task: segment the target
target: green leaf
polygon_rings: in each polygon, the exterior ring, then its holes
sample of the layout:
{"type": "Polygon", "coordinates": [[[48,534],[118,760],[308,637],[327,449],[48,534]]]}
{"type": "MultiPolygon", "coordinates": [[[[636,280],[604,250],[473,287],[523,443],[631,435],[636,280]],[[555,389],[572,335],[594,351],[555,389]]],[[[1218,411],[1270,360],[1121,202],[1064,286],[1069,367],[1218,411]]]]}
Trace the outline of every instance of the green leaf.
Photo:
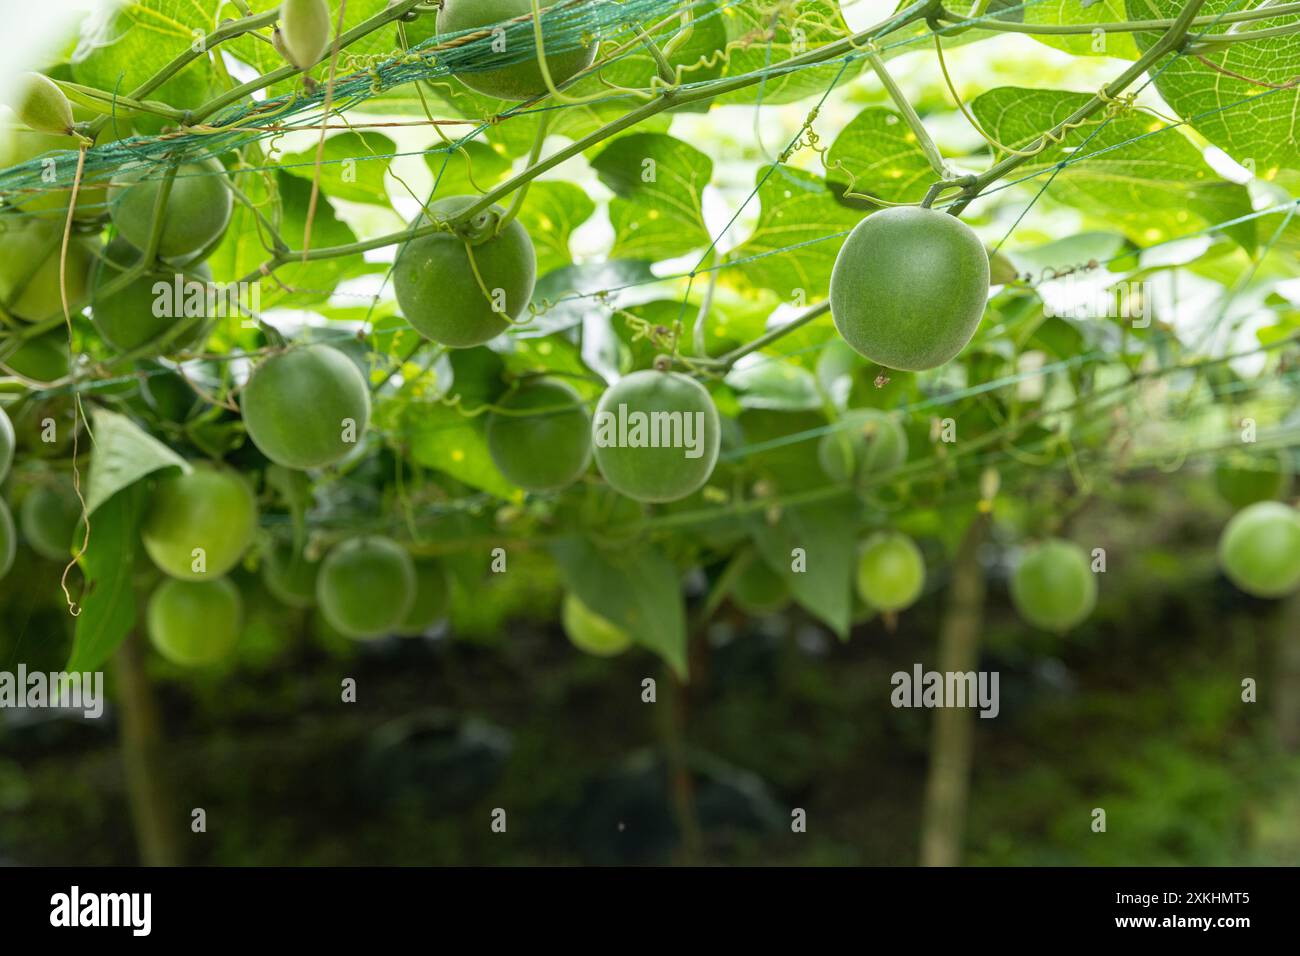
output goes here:
{"type": "MultiPolygon", "coordinates": [[[[389,202],[385,181],[388,168],[395,150],[394,141],[378,133],[347,131],[325,139],[321,157],[320,182],[322,190],[339,199],[387,206],[389,202]]],[[[284,172],[310,182],[316,175],[317,146],[313,145],[303,151],[282,156],[280,162],[284,172]]]]}
{"type": "Polygon", "coordinates": [[[93,415],[94,451],[87,483],[86,502],[87,513],[93,515],[101,505],[115,497],[119,491],[162,469],[175,468],[188,473],[191,467],[182,457],[150,435],[125,415],[97,407],[93,415]]]}
{"type": "MultiPolygon", "coordinates": [[[[1300,75],[1300,37],[1292,34],[1230,44],[1202,55],[1214,65],[1259,83],[1239,79],[1219,71],[1191,55],[1163,59],[1152,71],[1157,90],[1171,109],[1192,123],[1196,130],[1243,165],[1248,165],[1262,178],[1273,179],[1282,168],[1300,169],[1300,86],[1285,87],[1300,75]]],[[[1162,19],[1176,16],[1183,6],[1182,0],[1126,0],[1130,19],[1162,19]]],[[[1294,23],[1294,17],[1281,16],[1242,24],[1225,24],[1193,29],[1208,36],[1225,33],[1261,30],[1294,23]]],[[[1241,0],[1208,0],[1200,10],[1201,16],[1212,16],[1244,8],[1241,0]]],[[[1157,41],[1159,33],[1139,33],[1134,36],[1140,49],[1145,50],[1157,41]]]]}
{"type": "Polygon", "coordinates": [[[134,484],[114,495],[96,511],[91,522],[89,547],[80,560],[86,584],[80,612],[76,622],[73,647],[65,670],[71,672],[97,670],[135,626],[136,612],[133,576],[138,528],[147,500],[144,485],[134,484]]]}
{"type": "Polygon", "coordinates": [[[473,195],[486,190],[500,182],[511,169],[510,156],[500,144],[490,144],[471,140],[452,152],[441,146],[424,152],[424,159],[435,180],[434,198],[438,199],[460,195],[473,195]]]}
{"type": "Polygon", "coordinates": [[[634,642],[647,648],[664,660],[684,679],[687,675],[687,639],[685,609],[678,569],[656,546],[644,544],[603,551],[582,538],[565,538],[551,544],[567,588],[590,609],[623,629],[634,642]]]}
{"type": "Polygon", "coordinates": [[[815,410],[822,407],[822,399],[813,373],[794,364],[763,355],[750,355],[741,360],[726,377],[725,383],[739,393],[739,404],[745,408],[791,411],[815,410]]]}
{"type": "MultiPolygon", "coordinates": [[[[1036,0],[1023,7],[1023,22],[1030,24],[1057,25],[1080,25],[1124,22],[1126,18],[1124,0],[1046,0],[1036,0]]],[[[1063,35],[1032,35],[1037,42],[1077,55],[1107,56],[1135,60],[1139,52],[1129,32],[1107,33],[1099,32],[1095,34],[1063,35]]]]}
{"type": "Polygon", "coordinates": [[[751,534],[764,560],[788,582],[795,600],[808,611],[825,623],[843,640],[848,638],[852,606],[852,575],[856,564],[855,555],[857,528],[852,516],[853,503],[847,498],[836,501],[783,509],[778,520],[773,525],[762,515],[752,518],[751,534]],[[792,565],[795,549],[801,549],[806,559],[806,570],[795,572],[792,565]]]}
{"type": "Polygon", "coordinates": [[[573,263],[568,241],[574,230],[594,214],[597,205],[582,189],[571,183],[560,181],[542,181],[531,183],[526,201],[518,217],[532,238],[537,256],[537,268],[540,275],[573,263]]]}
{"type": "Polygon", "coordinates": [[[761,179],[771,167],[765,167],[758,172],[761,184],[758,193],[761,214],[750,238],[729,253],[728,260],[740,263],[723,274],[728,278],[737,273],[749,285],[772,290],[786,301],[799,297],[808,302],[827,294],[831,269],[847,233],[861,218],[862,214],[839,203],[821,178],[799,170],[778,166],[765,180],[761,179]]]}
{"type": "Polygon", "coordinates": [[[621,288],[646,284],[654,278],[649,262],[638,260],[613,260],[566,266],[543,275],[534,289],[533,304],[541,313],[515,333],[520,336],[546,335],[580,324],[586,315],[592,312],[598,300],[589,294],[610,290],[603,300],[605,307],[617,307],[621,297],[618,292],[621,288]]]}
{"type": "MultiPolygon", "coordinates": [[[[103,4],[83,22],[79,39],[71,57],[72,74],[76,82],[111,93],[127,94],[156,74],[204,33],[214,29],[219,0],[137,0],[122,6],[103,4]]],[[[161,101],[177,108],[191,108],[199,105],[210,95],[209,80],[211,74],[201,58],[149,94],[150,99],[161,101]]]]}
{"type": "MultiPolygon", "coordinates": [[[[1056,200],[1105,217],[1142,246],[1185,235],[1209,225],[1249,214],[1252,208],[1246,188],[1220,179],[1202,157],[1200,150],[1177,129],[1166,129],[1163,123],[1146,112],[1130,110],[1105,121],[1101,117],[1065,134],[1062,145],[1050,146],[1023,166],[1021,176],[1068,159],[1070,164],[1056,175],[1047,194],[1056,200]]],[[[992,138],[1014,149],[1028,145],[1043,131],[1064,120],[1090,99],[1089,94],[1006,87],[989,90],[974,101],[971,109],[992,138]]],[[[1249,221],[1229,230],[1231,236],[1249,250],[1254,246],[1254,225],[1249,221]]],[[[1047,180],[1045,176],[1031,182],[1034,187],[1047,180]]]]}
{"type": "Polygon", "coordinates": [[[924,198],[930,183],[937,179],[915,135],[901,116],[885,107],[870,107],[860,112],[842,131],[827,153],[828,180],[843,199],[843,193],[863,194],[891,202],[917,202],[924,198]]]}
{"type": "MultiPolygon", "coordinates": [[[[776,9],[760,4],[729,3],[722,16],[728,38],[727,77],[767,70],[775,63],[801,55],[851,35],[836,0],[804,0],[786,15],[777,14],[776,9]]],[[[752,103],[774,104],[794,102],[808,96],[823,93],[838,76],[840,86],[846,85],[862,67],[865,58],[857,57],[846,64],[840,60],[767,77],[762,82],[718,98],[719,104],[752,103]]]]}
{"type": "Polygon", "coordinates": [[[701,193],[712,177],[713,160],[692,146],[664,134],[640,133],[617,139],[590,162],[601,181],[615,193],[609,207],[610,220],[616,234],[611,256],[622,258],[665,259],[701,248],[710,242],[703,218],[701,193]]]}
{"type": "Polygon", "coordinates": [[[466,484],[503,498],[516,500],[522,497],[520,490],[508,482],[495,467],[488,452],[483,417],[469,418],[453,408],[438,404],[412,406],[407,417],[407,441],[411,458],[417,463],[443,472],[466,484]]]}

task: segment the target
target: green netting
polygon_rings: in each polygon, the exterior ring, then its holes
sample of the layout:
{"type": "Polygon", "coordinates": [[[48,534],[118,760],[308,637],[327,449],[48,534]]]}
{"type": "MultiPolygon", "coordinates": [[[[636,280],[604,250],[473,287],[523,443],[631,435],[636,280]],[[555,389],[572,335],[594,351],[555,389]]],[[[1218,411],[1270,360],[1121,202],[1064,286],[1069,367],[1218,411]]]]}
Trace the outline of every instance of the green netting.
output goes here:
{"type": "MultiPolygon", "coordinates": [[[[88,149],[83,166],[82,184],[105,182],[126,168],[157,166],[160,172],[171,164],[217,156],[247,144],[319,123],[328,99],[330,112],[343,114],[392,89],[410,83],[499,69],[535,58],[534,27],[531,17],[503,24],[498,30],[474,30],[430,38],[369,67],[337,78],[330,93],[322,82],[313,92],[300,91],[256,102],[246,101],[221,109],[195,129],[132,137],[88,149]]],[[[635,39],[637,27],[696,6],[699,19],[718,15],[726,4],[715,8],[707,3],[683,4],[678,0],[570,0],[544,10],[541,19],[544,46],[548,54],[570,53],[599,41],[622,42],[635,39]]],[[[22,202],[23,195],[70,189],[76,176],[77,152],[55,151],[0,172],[0,194],[10,194],[22,202]]],[[[189,68],[202,68],[201,61],[189,68]]]]}

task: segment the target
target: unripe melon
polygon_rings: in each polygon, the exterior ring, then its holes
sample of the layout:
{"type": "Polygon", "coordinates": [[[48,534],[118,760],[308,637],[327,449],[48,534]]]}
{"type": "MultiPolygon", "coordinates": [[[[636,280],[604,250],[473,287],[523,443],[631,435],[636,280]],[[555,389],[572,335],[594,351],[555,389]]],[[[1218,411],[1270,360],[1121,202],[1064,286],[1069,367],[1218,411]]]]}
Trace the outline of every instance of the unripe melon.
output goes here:
{"type": "MultiPolygon", "coordinates": [[[[159,255],[168,259],[187,259],[207,248],[222,235],[230,221],[233,205],[233,198],[222,165],[214,159],[181,164],[176,171],[164,210],[159,255]]],[[[148,168],[125,174],[108,192],[111,220],[122,236],[139,250],[147,249],[152,231],[153,215],[159,190],[165,175],[165,166],[151,164],[148,168]]]]}
{"type": "Polygon", "coordinates": [[[379,536],[366,536],[342,542],[331,550],[322,563],[317,579],[317,600],[323,616],[339,632],[351,638],[368,639],[396,632],[408,614],[415,599],[417,583],[414,564],[407,551],[391,539],[379,536]]]}
{"type": "Polygon", "coordinates": [[[1285,452],[1254,454],[1240,452],[1226,456],[1217,462],[1214,473],[1215,490],[1237,510],[1260,501],[1276,500],[1284,496],[1290,488],[1293,471],[1289,454],[1285,452]]]}
{"type": "Polygon", "coordinates": [[[205,340],[212,316],[205,315],[186,316],[186,301],[192,294],[192,284],[206,285],[212,281],[211,269],[203,262],[181,271],[152,270],[128,282],[125,286],[110,294],[103,291],[139,260],[141,252],[122,238],[116,238],[106,246],[104,258],[94,270],[91,319],[94,326],[109,345],[120,351],[132,351],[158,339],[178,324],[185,323],[187,330],[172,337],[164,350],[168,355],[193,347],[205,340]],[[177,297],[178,275],[181,296],[177,297]],[[158,291],[165,285],[167,292],[158,291]]]}
{"type": "Polygon", "coordinates": [[[281,39],[286,57],[292,64],[302,70],[309,69],[322,58],[330,44],[332,29],[330,9],[326,0],[283,0],[280,9],[280,21],[281,39]]]}
{"type": "Polygon", "coordinates": [[[242,600],[238,590],[228,579],[219,578],[209,581],[164,580],[152,594],[147,609],[147,628],[151,642],[161,655],[174,663],[185,666],[201,666],[214,663],[228,656],[238,642],[242,621],[242,600]]]}
{"type": "Polygon", "coordinates": [[[69,475],[59,475],[55,479],[38,485],[30,490],[20,506],[19,523],[24,539],[36,553],[50,560],[67,562],[71,554],[74,534],[82,515],[82,506],[69,475]]]}
{"type": "Polygon", "coordinates": [[[554,381],[530,381],[496,402],[499,411],[493,411],[488,417],[486,432],[489,453],[495,465],[507,479],[525,489],[534,492],[556,491],[574,482],[586,471],[591,459],[591,418],[577,392],[566,384],[554,381]]]}
{"type": "Polygon", "coordinates": [[[598,656],[614,656],[627,650],[632,644],[630,637],[614,623],[592,611],[573,594],[569,592],[563,600],[561,617],[563,629],[573,645],[586,653],[598,656]]]}
{"type": "MultiPolygon", "coordinates": [[[[546,92],[547,88],[540,69],[533,31],[534,24],[530,20],[521,27],[509,28],[505,49],[498,52],[484,43],[482,66],[491,66],[495,60],[505,64],[493,69],[457,69],[456,76],[470,88],[489,96],[511,100],[527,100],[546,92]]],[[[532,13],[532,0],[444,0],[435,20],[439,37],[485,27],[490,28],[532,13]]],[[[543,44],[547,50],[546,63],[553,84],[558,86],[592,64],[596,50],[595,44],[560,51],[546,46],[544,37],[543,44]]],[[[554,0],[541,0],[539,7],[543,12],[543,26],[564,20],[545,11],[557,5],[554,0]]]]}
{"type": "Polygon", "coordinates": [[[14,428],[12,422],[4,408],[0,407],[0,483],[4,480],[12,464],[16,439],[14,428]]]}
{"type": "Polygon", "coordinates": [[[864,602],[883,612],[897,612],[909,607],[921,594],[925,581],[925,566],[922,554],[910,537],[898,532],[876,532],[865,541],[860,553],[856,579],[858,593],[864,602]]]}
{"type": "MultiPolygon", "coordinates": [[[[58,219],[6,213],[0,216],[0,310],[31,323],[64,316],[60,271],[62,251],[63,221],[58,219]]],[[[75,234],[69,238],[65,275],[68,306],[76,314],[88,290],[89,276],[94,260],[95,241],[91,238],[75,234]]]]}
{"type": "Polygon", "coordinates": [[[272,595],[284,605],[300,609],[314,606],[316,602],[316,585],[320,561],[311,561],[302,553],[285,544],[277,544],[268,550],[263,559],[262,568],[263,582],[272,595]]]}
{"type": "MultiPolygon", "coordinates": [[[[534,291],[537,260],[530,236],[516,219],[495,235],[496,225],[506,213],[496,205],[475,217],[470,243],[459,234],[440,232],[414,239],[401,246],[393,270],[393,288],[403,316],[420,334],[439,344],[456,348],[474,347],[493,339],[524,314],[534,291]]],[[[479,200],[474,196],[453,196],[432,203],[416,225],[447,220],[479,200]]]]}
{"type": "Polygon", "coordinates": [[[852,409],[846,413],[837,424],[837,428],[822,437],[818,445],[818,461],[826,475],[836,482],[849,482],[860,476],[887,473],[899,467],[906,459],[908,452],[908,441],[905,431],[893,415],[874,409],[852,409]]]}
{"type": "Polygon", "coordinates": [[[1097,583],[1084,550],[1074,543],[1059,539],[1051,539],[1026,549],[1011,577],[1011,596],[1020,615],[1033,626],[1056,632],[1068,630],[1086,619],[1095,607],[1097,598],[1097,583]]]}
{"type": "Polygon", "coordinates": [[[921,371],[942,365],[957,355],[971,339],[983,313],[989,292],[990,270],[986,250],[974,232],[955,217],[929,209],[907,206],[885,208],[866,217],[849,235],[839,253],[833,269],[830,288],[831,313],[837,328],[847,343],[867,359],[891,369],[921,371]]]}
{"type": "Polygon", "coordinates": [[[738,576],[732,588],[731,596],[737,607],[750,617],[764,617],[783,611],[790,604],[790,591],[787,581],[775,571],[760,557],[755,555],[748,562],[738,576]]]}
{"type": "Polygon", "coordinates": [[[290,349],[270,357],[255,369],[241,395],[241,412],[247,431],[254,444],[268,459],[287,468],[300,469],[318,468],[338,462],[354,449],[364,434],[370,417],[370,394],[364,376],[342,351],[320,344],[290,349]]]}
{"type": "Polygon", "coordinates": [[[12,516],[7,504],[4,500],[0,498],[0,579],[4,578],[12,568],[15,559],[17,547],[17,536],[12,516]]]}
{"type": "Polygon", "coordinates": [[[141,537],[145,550],[160,570],[179,579],[196,581],[216,579],[235,566],[252,541],[257,522],[257,504],[246,481],[234,471],[198,464],[189,472],[159,480],[141,528],[141,537]]]}
{"type": "Polygon", "coordinates": [[[1279,502],[1265,501],[1250,505],[1233,516],[1222,531],[1218,547],[1219,562],[1225,574],[1240,589],[1256,597],[1277,598],[1292,593],[1300,584],[1300,516],[1294,508],[1279,502]]]}
{"type": "Polygon", "coordinates": [[[717,410],[706,389],[695,380],[681,373],[647,370],[629,374],[607,390],[600,399],[593,422],[593,445],[597,466],[611,487],[628,497],[647,502],[667,502],[686,497],[704,486],[715,468],[720,448],[721,426],[717,410]]]}
{"type": "Polygon", "coordinates": [[[30,381],[45,384],[64,378],[70,372],[70,355],[66,329],[56,328],[49,332],[27,340],[11,355],[3,361],[12,371],[30,381]]]}

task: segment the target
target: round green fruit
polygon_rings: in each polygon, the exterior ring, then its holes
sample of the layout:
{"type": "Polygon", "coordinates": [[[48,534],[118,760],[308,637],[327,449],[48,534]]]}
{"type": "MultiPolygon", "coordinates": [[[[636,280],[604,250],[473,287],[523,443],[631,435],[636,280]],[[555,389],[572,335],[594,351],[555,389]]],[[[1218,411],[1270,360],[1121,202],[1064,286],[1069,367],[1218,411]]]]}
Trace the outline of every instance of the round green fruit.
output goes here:
{"type": "Polygon", "coordinates": [[[348,540],[334,547],[323,561],[317,579],[317,601],[326,620],[339,632],[351,638],[368,639],[396,632],[405,620],[415,600],[417,581],[414,564],[406,550],[389,538],[374,536],[348,540]]]}
{"type": "Polygon", "coordinates": [[[591,459],[591,418],[577,392],[568,385],[553,381],[532,381],[509,393],[496,403],[499,410],[489,415],[486,427],[488,449],[493,462],[504,477],[528,491],[547,492],[559,490],[577,480],[587,469],[591,459]]]}
{"type": "Polygon", "coordinates": [[[25,540],[36,553],[50,560],[67,562],[71,554],[74,534],[81,519],[82,506],[69,476],[60,475],[57,479],[32,488],[22,502],[19,511],[19,525],[25,540]]]}
{"type": "MultiPolygon", "coordinates": [[[[41,133],[18,128],[0,131],[0,169],[22,164],[52,151],[79,150],[80,141],[76,136],[41,133]]],[[[6,198],[7,204],[17,210],[30,214],[44,213],[61,225],[64,221],[72,193],[70,186],[62,186],[55,188],[43,189],[33,188],[28,192],[16,191],[6,198]]],[[[107,187],[83,183],[77,190],[75,219],[82,221],[93,220],[106,213],[107,187]]],[[[100,146],[115,138],[108,129],[97,140],[100,146]]],[[[79,107],[73,107],[74,119],[81,111],[79,107]]],[[[130,135],[128,127],[123,130],[123,135],[130,135]]],[[[90,114],[86,111],[84,118],[90,118],[90,114]]]]}
{"type": "MultiPolygon", "coordinates": [[[[548,92],[540,67],[531,18],[533,0],[444,0],[437,15],[436,26],[439,37],[489,27],[524,16],[530,17],[529,21],[507,27],[505,49],[499,53],[484,43],[481,55],[482,66],[489,68],[496,59],[505,64],[496,68],[471,70],[462,67],[455,70],[456,77],[475,91],[497,98],[511,100],[527,100],[548,92]]],[[[546,65],[553,84],[557,87],[591,65],[597,48],[593,45],[546,53],[546,65]]],[[[542,0],[539,6],[543,11],[543,26],[566,22],[562,13],[551,13],[547,9],[556,5],[554,0],[542,0]]]]}
{"type": "Polygon", "coordinates": [[[141,535],[145,550],[159,569],[176,578],[195,581],[215,579],[233,568],[251,543],[257,525],[257,506],[249,486],[237,473],[196,464],[190,473],[164,478],[157,484],[149,511],[142,525],[141,535]]]}
{"type": "Polygon", "coordinates": [[[830,285],[830,305],[835,324],[845,341],[867,359],[891,369],[919,371],[940,366],[956,356],[972,338],[987,303],[990,278],[989,259],[982,243],[970,228],[951,215],[917,207],[891,207],[869,215],[850,233],[835,262],[830,285]]]}
{"type": "Polygon", "coordinates": [[[824,472],[835,482],[850,482],[857,477],[889,472],[899,467],[906,459],[908,452],[908,441],[905,431],[895,417],[879,410],[869,409],[852,409],[842,417],[837,428],[822,437],[818,445],[818,460],[824,472]]]}
{"type": "MultiPolygon", "coordinates": [[[[231,218],[233,200],[223,167],[215,159],[183,164],[177,168],[163,213],[159,255],[168,259],[187,259],[207,248],[222,235],[231,218]]],[[[126,175],[120,184],[109,188],[108,199],[112,221],[122,236],[138,249],[147,249],[151,237],[154,209],[164,174],[162,167],[151,167],[146,170],[126,175]]]]}
{"type": "Polygon", "coordinates": [[[242,613],[242,601],[238,589],[227,578],[208,581],[165,580],[153,592],[147,608],[147,628],[152,644],[164,658],[183,666],[202,666],[220,661],[231,653],[240,636],[242,613]]]}
{"type": "MultiPolygon", "coordinates": [[[[64,315],[60,271],[62,254],[63,220],[12,214],[0,215],[0,247],[4,250],[0,260],[0,309],[20,319],[36,322],[64,315]]],[[[95,257],[95,240],[74,234],[69,240],[66,268],[66,287],[68,304],[74,311],[87,294],[90,273],[95,257]]]]}
{"type": "Polygon", "coordinates": [[[70,102],[59,86],[48,77],[40,73],[24,72],[15,79],[16,91],[13,107],[18,119],[33,131],[50,134],[69,135],[73,130],[73,116],[70,102]]]}
{"type": "Polygon", "coordinates": [[[3,499],[0,499],[0,580],[7,575],[11,569],[15,560],[17,545],[17,535],[12,516],[8,506],[3,499]]]}
{"type": "MultiPolygon", "coordinates": [[[[536,277],[536,258],[532,241],[523,226],[515,219],[498,233],[496,228],[506,212],[495,206],[473,218],[467,237],[445,231],[411,240],[402,246],[393,269],[393,288],[403,316],[423,336],[448,347],[462,348],[480,345],[496,337],[523,314],[532,298],[536,277]]],[[[479,200],[473,196],[453,196],[434,202],[416,224],[425,225],[431,220],[443,222],[479,200]]]]}
{"type": "Polygon", "coordinates": [[[70,355],[66,331],[60,327],[46,333],[27,340],[11,355],[4,359],[4,364],[15,373],[30,381],[45,384],[64,378],[70,372],[70,355]]]}
{"type": "Polygon", "coordinates": [[[865,603],[883,612],[897,612],[909,607],[921,594],[925,581],[925,566],[922,554],[911,538],[899,532],[878,532],[869,537],[864,544],[860,553],[856,581],[858,594],[865,603]]]}
{"type": "Polygon", "coordinates": [[[669,502],[688,496],[705,485],[715,468],[720,446],[721,426],[717,411],[706,389],[693,379],[680,373],[649,370],[632,373],[607,389],[599,401],[593,423],[594,454],[598,468],[611,487],[628,497],[647,502],[669,502]]]}
{"type": "Polygon", "coordinates": [[[441,563],[429,560],[421,560],[414,563],[416,585],[415,596],[409,611],[396,630],[401,636],[418,636],[424,634],[438,622],[447,616],[450,606],[450,588],[446,570],[441,563]]]}
{"type": "Polygon", "coordinates": [[[354,363],[342,351],[318,344],[291,349],[270,357],[254,370],[241,395],[241,413],[249,435],[255,446],[271,461],[291,469],[321,468],[339,461],[352,451],[363,436],[370,417],[370,395],[365,379],[354,363]]]}
{"type": "Polygon", "coordinates": [[[332,30],[332,19],[328,3],[324,0],[283,0],[280,9],[280,21],[281,39],[287,59],[301,70],[308,70],[318,62],[329,47],[332,30]]]}
{"type": "Polygon", "coordinates": [[[287,545],[277,544],[268,550],[262,563],[262,577],[268,591],[284,605],[296,608],[310,608],[316,604],[316,587],[320,561],[311,561],[302,553],[287,545]]]}
{"type": "Polygon", "coordinates": [[[211,270],[202,262],[184,271],[151,270],[110,294],[101,291],[139,261],[140,251],[123,239],[117,237],[107,245],[103,258],[94,272],[92,295],[92,323],[106,342],[119,351],[134,351],[160,338],[179,324],[186,328],[172,336],[163,350],[168,354],[194,347],[206,338],[211,319],[206,314],[206,287],[212,280],[211,270]],[[199,297],[195,293],[202,293],[203,314],[191,315],[187,303],[199,297]]]}
{"type": "Polygon", "coordinates": [[[15,431],[11,420],[4,409],[0,407],[0,483],[4,480],[13,462],[16,439],[15,431]]]}
{"type": "Polygon", "coordinates": [[[1285,496],[1291,485],[1293,471],[1289,455],[1285,452],[1258,454],[1239,452],[1227,456],[1216,463],[1214,474],[1215,489],[1234,508],[1240,509],[1261,501],[1276,500],[1285,496]]]}
{"type": "Polygon", "coordinates": [[[732,587],[731,597],[738,608],[750,617],[764,617],[783,611],[790,603],[790,591],[786,580],[772,569],[761,557],[754,555],[743,568],[732,587]]]}
{"type": "Polygon", "coordinates": [[[561,616],[563,629],[573,645],[586,653],[598,656],[614,656],[627,650],[632,644],[630,637],[614,623],[592,611],[574,595],[570,593],[564,596],[561,616]]]}
{"type": "Polygon", "coordinates": [[[1059,539],[1049,539],[1026,550],[1013,573],[1010,584],[1011,596],[1020,615],[1030,624],[1045,630],[1060,632],[1070,629],[1087,618],[1097,604],[1097,585],[1086,553],[1077,544],[1059,539]]]}
{"type": "Polygon", "coordinates": [[[1295,509],[1279,502],[1266,501],[1249,505],[1231,518],[1222,532],[1218,547],[1219,562],[1227,577],[1240,589],[1254,596],[1265,598],[1281,597],[1294,591],[1300,583],[1300,516],[1295,509]]]}

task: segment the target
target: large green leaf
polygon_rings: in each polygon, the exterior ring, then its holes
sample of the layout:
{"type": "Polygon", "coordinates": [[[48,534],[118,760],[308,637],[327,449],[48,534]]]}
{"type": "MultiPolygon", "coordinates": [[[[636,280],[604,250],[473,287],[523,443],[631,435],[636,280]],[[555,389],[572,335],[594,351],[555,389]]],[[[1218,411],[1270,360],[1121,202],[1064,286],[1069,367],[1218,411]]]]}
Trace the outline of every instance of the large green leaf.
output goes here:
{"type": "MultiPolygon", "coordinates": [[[[1300,38],[1294,34],[1228,44],[1217,51],[1204,53],[1204,58],[1226,72],[1220,72],[1194,56],[1185,55],[1158,63],[1152,71],[1157,89],[1169,106],[1212,142],[1242,164],[1249,163],[1262,178],[1273,178],[1281,168],[1300,169],[1300,87],[1293,83],[1300,74],[1300,38]]],[[[1158,19],[1176,16],[1183,6],[1182,0],[1126,0],[1130,19],[1158,19]]],[[[1225,33],[1262,30],[1295,22],[1294,16],[1199,28],[1207,36],[1225,33]]],[[[1243,9],[1242,0],[1208,0],[1200,11],[1205,17],[1243,9]]],[[[1140,33],[1135,38],[1144,51],[1158,39],[1158,33],[1140,33]]]]}
{"type": "MultiPolygon", "coordinates": [[[[1053,25],[1086,25],[1122,22],[1126,20],[1124,0],[1035,0],[1023,7],[1023,22],[1030,24],[1053,25]]],[[[1047,45],[1077,55],[1095,55],[1134,59],[1139,53],[1130,33],[1124,32],[1108,33],[1099,30],[1089,34],[1067,35],[1033,35],[1034,39],[1047,45]]]]}
{"type": "Polygon", "coordinates": [[[918,202],[923,198],[930,184],[937,178],[914,134],[900,115],[885,107],[869,107],[857,115],[841,132],[827,153],[827,179],[840,194],[866,195],[892,202],[918,202]]]}
{"type": "Polygon", "coordinates": [[[692,146],[665,134],[641,133],[617,139],[590,162],[601,181],[615,193],[608,211],[616,235],[611,255],[620,258],[665,259],[707,246],[709,239],[702,212],[702,194],[712,175],[712,159],[692,146]]]}
{"type": "Polygon", "coordinates": [[[783,509],[775,522],[770,522],[764,514],[751,519],[751,533],[763,559],[788,582],[795,600],[830,627],[842,640],[848,637],[852,607],[852,574],[856,566],[855,557],[857,526],[853,511],[856,506],[850,496],[835,501],[783,509]],[[806,558],[805,571],[795,571],[792,566],[794,549],[801,549],[806,558]]]}
{"type": "Polygon", "coordinates": [[[143,484],[134,484],[117,493],[95,511],[91,521],[89,547],[80,560],[85,582],[80,612],[76,622],[73,647],[65,669],[70,672],[97,670],[131,630],[136,621],[136,604],[133,583],[133,573],[139,525],[147,500],[143,484]]]}
{"type": "Polygon", "coordinates": [[[728,258],[740,264],[723,272],[728,278],[737,273],[749,285],[772,290],[786,302],[801,298],[806,304],[827,294],[833,263],[847,233],[860,219],[862,214],[839,203],[824,181],[808,172],[780,166],[761,168],[758,174],[761,184],[759,188],[760,215],[754,230],[744,243],[732,250],[728,258]]]}
{"type": "MultiPolygon", "coordinates": [[[[1064,143],[1050,147],[1028,161],[1018,175],[1045,169],[1066,159],[1069,163],[1052,181],[1048,194],[1054,199],[1102,216],[1143,245],[1196,232],[1202,227],[1249,214],[1252,207],[1245,187],[1221,180],[1203,158],[1199,149],[1178,129],[1165,129],[1161,122],[1146,112],[1131,110],[1106,120],[1099,118],[1065,134],[1064,143]]],[[[1023,148],[1045,130],[1066,119],[1090,98],[1086,93],[1004,87],[988,91],[975,100],[971,109],[992,138],[1012,148],[1023,148]]],[[[1229,231],[1232,236],[1248,248],[1254,247],[1254,224],[1247,222],[1229,231]]]]}
{"type": "Polygon", "coordinates": [[[188,472],[190,467],[183,458],[153,437],[124,415],[99,408],[93,414],[94,451],[85,494],[87,512],[93,515],[101,505],[115,497],[121,490],[162,469],[175,468],[188,472]]]}
{"type": "MultiPolygon", "coordinates": [[[[347,131],[327,138],[324,142],[319,170],[319,181],[323,190],[335,198],[370,204],[387,205],[389,201],[386,186],[386,174],[395,150],[395,143],[379,133],[347,131]]],[[[313,145],[301,152],[283,155],[280,160],[283,172],[310,181],[317,176],[317,145],[313,145]]]]}
{"type": "Polygon", "coordinates": [[[542,181],[531,184],[526,202],[518,217],[532,238],[537,257],[538,274],[543,274],[572,264],[573,259],[569,246],[569,240],[574,230],[594,214],[597,205],[584,191],[574,184],[562,181],[542,181]]]}
{"type": "Polygon", "coordinates": [[[441,471],[466,484],[503,498],[518,499],[522,493],[501,475],[492,461],[488,451],[483,416],[470,418],[453,408],[439,404],[414,406],[407,418],[409,455],[418,464],[441,471]]]}
{"type": "Polygon", "coordinates": [[[655,546],[647,544],[603,550],[582,538],[565,538],[552,543],[552,551],[559,565],[566,585],[588,608],[622,628],[634,642],[647,648],[663,659],[683,678],[687,673],[687,637],[684,605],[679,570],[655,546]]]}

